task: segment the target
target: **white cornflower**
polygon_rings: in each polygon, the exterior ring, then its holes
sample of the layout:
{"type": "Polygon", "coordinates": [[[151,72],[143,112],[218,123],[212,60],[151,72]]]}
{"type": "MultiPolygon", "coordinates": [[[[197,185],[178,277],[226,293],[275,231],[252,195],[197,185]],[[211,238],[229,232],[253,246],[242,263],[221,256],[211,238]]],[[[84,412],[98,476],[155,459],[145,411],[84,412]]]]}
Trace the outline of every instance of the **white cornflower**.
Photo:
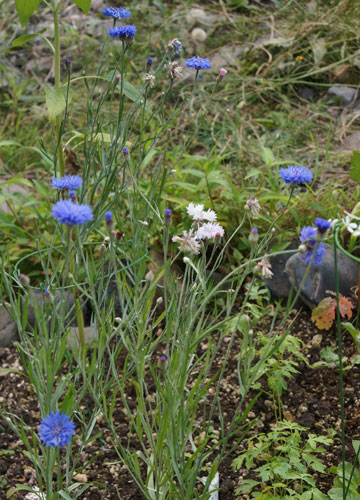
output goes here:
{"type": "Polygon", "coordinates": [[[176,61],[172,62],[171,62],[167,65],[166,66],[169,72],[169,75],[171,79],[181,78],[182,76],[183,67],[182,69],[181,65],[180,67],[176,61]]]}
{"type": "Polygon", "coordinates": [[[190,203],[187,208],[187,211],[188,215],[192,217],[195,222],[200,222],[204,220],[206,220],[210,222],[212,222],[216,221],[217,217],[216,213],[212,210],[209,209],[205,211],[204,209],[204,205],[200,204],[195,205],[194,203],[190,203]]]}
{"type": "Polygon", "coordinates": [[[271,267],[270,261],[266,258],[263,258],[263,259],[259,261],[257,265],[255,266],[254,271],[262,275],[262,277],[267,278],[272,278],[273,274],[271,267]]]}
{"type": "Polygon", "coordinates": [[[245,208],[246,209],[250,210],[251,214],[253,217],[257,217],[259,215],[261,207],[258,201],[254,196],[250,196],[248,200],[246,201],[245,208]]]}
{"type": "Polygon", "coordinates": [[[343,220],[344,225],[345,225],[347,230],[355,237],[356,237],[360,236],[360,224],[353,221],[353,219],[360,221],[360,218],[354,215],[347,212],[345,212],[346,216],[343,220]]]}
{"type": "Polygon", "coordinates": [[[221,225],[214,223],[208,222],[210,223],[206,223],[199,227],[196,233],[196,237],[199,239],[210,239],[216,237],[222,237],[224,234],[224,229],[221,225]]]}
{"type": "Polygon", "coordinates": [[[179,250],[182,251],[192,254],[196,255],[200,253],[200,243],[196,238],[192,229],[189,231],[183,231],[183,236],[174,236],[171,241],[175,242],[180,243],[179,250]]]}
{"type": "Polygon", "coordinates": [[[144,77],[143,76],[143,80],[145,83],[148,82],[150,87],[154,87],[155,81],[155,76],[150,73],[146,73],[144,77]]]}

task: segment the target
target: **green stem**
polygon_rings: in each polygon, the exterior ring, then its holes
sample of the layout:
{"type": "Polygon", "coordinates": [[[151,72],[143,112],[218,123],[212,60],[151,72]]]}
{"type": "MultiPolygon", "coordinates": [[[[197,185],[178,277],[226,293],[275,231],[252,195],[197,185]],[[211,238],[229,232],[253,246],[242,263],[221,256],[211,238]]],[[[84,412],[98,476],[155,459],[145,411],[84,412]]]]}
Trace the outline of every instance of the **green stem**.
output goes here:
{"type": "Polygon", "coordinates": [[[345,462],[345,426],[344,403],[343,376],[342,344],[341,333],[341,322],[339,302],[339,287],[338,264],[338,241],[337,234],[339,230],[339,227],[334,227],[334,254],[335,272],[336,294],[336,301],[337,305],[336,309],[337,317],[338,351],[339,359],[339,392],[341,411],[341,445],[342,467],[342,480],[343,500],[345,500],[347,495],[348,489],[346,489],[345,462]]]}
{"type": "MultiPolygon", "coordinates": [[[[58,12],[58,7],[53,9],[54,31],[54,37],[55,59],[55,89],[59,89],[60,87],[61,74],[60,69],[60,55],[61,51],[60,44],[60,34],[58,12]]],[[[56,132],[58,140],[57,152],[58,158],[60,178],[65,175],[65,165],[63,153],[61,133],[61,117],[59,114],[56,118],[56,132]]]]}

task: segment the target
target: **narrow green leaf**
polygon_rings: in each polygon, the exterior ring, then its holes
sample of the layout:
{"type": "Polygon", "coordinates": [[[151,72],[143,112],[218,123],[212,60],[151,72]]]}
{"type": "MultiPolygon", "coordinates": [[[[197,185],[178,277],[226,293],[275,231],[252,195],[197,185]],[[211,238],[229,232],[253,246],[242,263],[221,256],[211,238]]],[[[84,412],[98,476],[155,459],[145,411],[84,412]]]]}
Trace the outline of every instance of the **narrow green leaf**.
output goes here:
{"type": "Polygon", "coordinates": [[[14,40],[12,44],[13,47],[18,47],[24,45],[24,44],[40,35],[46,31],[45,27],[44,29],[43,29],[39,32],[31,34],[26,34],[19,37],[14,40]]]}
{"type": "MultiPolygon", "coordinates": [[[[123,85],[123,94],[127,97],[132,101],[136,103],[139,103],[144,97],[139,91],[138,89],[131,84],[126,80],[124,78],[123,85]]],[[[145,111],[150,114],[152,113],[150,106],[147,103],[145,106],[145,111]]],[[[121,84],[119,83],[117,88],[121,89],[121,84]]]]}
{"type": "Polygon", "coordinates": [[[91,3],[91,0],[71,0],[86,14],[88,14],[91,3]]]}
{"type": "Polygon", "coordinates": [[[15,0],[16,9],[22,26],[25,26],[28,20],[35,11],[39,6],[42,0],[15,0]]]}

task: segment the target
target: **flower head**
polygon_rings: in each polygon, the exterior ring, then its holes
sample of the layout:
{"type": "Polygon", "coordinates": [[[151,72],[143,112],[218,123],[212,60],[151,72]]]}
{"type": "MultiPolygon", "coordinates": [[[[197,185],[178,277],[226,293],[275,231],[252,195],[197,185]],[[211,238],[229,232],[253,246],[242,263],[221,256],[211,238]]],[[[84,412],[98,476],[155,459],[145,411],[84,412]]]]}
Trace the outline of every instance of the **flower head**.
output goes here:
{"type": "Polygon", "coordinates": [[[86,205],[76,204],[69,200],[61,200],[54,205],[52,209],[52,216],[57,219],[59,223],[63,224],[67,224],[69,226],[80,225],[85,224],[93,219],[93,215],[90,206],[86,205]]]}
{"type": "Polygon", "coordinates": [[[315,237],[316,239],[316,233],[317,233],[315,228],[311,226],[307,226],[303,227],[300,233],[300,237],[299,238],[301,243],[308,243],[313,246],[314,246],[316,242],[315,237]]]}
{"type": "Polygon", "coordinates": [[[174,39],[169,41],[167,46],[175,51],[175,53],[179,54],[180,52],[181,46],[182,48],[182,43],[176,38],[174,39]]]}
{"type": "Polygon", "coordinates": [[[326,252],[326,247],[324,243],[319,243],[317,247],[316,252],[314,258],[313,257],[315,247],[307,250],[302,256],[302,260],[303,260],[306,266],[308,266],[312,258],[313,258],[311,266],[312,267],[321,263],[324,256],[326,252]]]}
{"type": "Polygon", "coordinates": [[[46,447],[63,447],[69,444],[72,434],[75,434],[75,428],[74,424],[66,414],[60,413],[58,410],[48,415],[47,417],[42,419],[39,432],[40,439],[46,447]]]}
{"type": "Polygon", "coordinates": [[[182,72],[183,68],[175,61],[173,62],[168,63],[167,67],[169,72],[169,75],[171,79],[180,78],[182,77],[182,72]]]}
{"type": "Polygon", "coordinates": [[[155,75],[154,75],[150,73],[146,73],[143,78],[143,80],[145,83],[149,83],[150,88],[154,87],[155,81],[155,75]]]}
{"type": "Polygon", "coordinates": [[[253,227],[250,232],[249,236],[249,240],[251,244],[256,244],[258,242],[259,238],[258,229],[257,227],[253,227]]]}
{"type": "Polygon", "coordinates": [[[123,147],[122,150],[124,156],[129,156],[130,152],[129,154],[129,149],[127,147],[123,147]]]}
{"type": "Polygon", "coordinates": [[[190,68],[193,68],[197,70],[206,70],[210,69],[211,65],[211,64],[208,58],[194,57],[193,57],[186,60],[186,66],[190,68]]]}
{"type": "Polygon", "coordinates": [[[171,219],[172,215],[172,210],[170,209],[165,209],[165,219],[171,219]]]}
{"type": "Polygon", "coordinates": [[[215,222],[217,218],[217,217],[216,213],[212,210],[208,209],[209,210],[204,210],[204,205],[200,204],[195,205],[194,203],[190,203],[187,208],[187,211],[188,215],[192,217],[195,222],[200,222],[204,220],[206,220],[210,222],[215,222]]]}
{"type": "Polygon", "coordinates": [[[136,26],[132,25],[124,25],[126,26],[121,26],[109,29],[109,35],[113,38],[118,38],[122,40],[132,40],[136,32],[136,26]]]}
{"type": "Polygon", "coordinates": [[[360,222],[356,222],[353,220],[360,221],[360,218],[350,213],[350,214],[346,212],[346,216],[343,220],[344,225],[345,225],[347,230],[355,237],[356,237],[360,236],[360,222]]]}
{"type": "Polygon", "coordinates": [[[331,228],[331,222],[325,219],[321,218],[317,217],[314,222],[316,227],[317,227],[319,233],[322,235],[331,228]]]}
{"type": "Polygon", "coordinates": [[[251,216],[256,217],[259,215],[261,207],[257,199],[252,194],[246,202],[245,207],[246,210],[250,210],[251,216]]]}
{"type": "Polygon", "coordinates": [[[255,273],[261,274],[262,277],[265,278],[269,279],[273,277],[273,273],[271,269],[271,264],[269,260],[266,258],[262,258],[255,267],[254,269],[255,273]]]}
{"type": "Polygon", "coordinates": [[[52,179],[51,183],[52,187],[56,188],[57,189],[69,189],[67,190],[73,191],[81,187],[83,181],[82,181],[81,177],[77,176],[67,175],[65,176],[64,176],[59,179],[56,178],[52,179]]]}
{"type": "Polygon", "coordinates": [[[150,56],[147,60],[147,66],[151,67],[149,66],[151,66],[153,61],[151,57],[150,56]]]}
{"type": "Polygon", "coordinates": [[[316,243],[317,230],[311,226],[306,226],[302,228],[299,239],[301,243],[304,243],[304,247],[305,251],[302,256],[302,259],[307,267],[312,259],[312,267],[321,263],[324,256],[326,252],[326,247],[324,243],[316,243]],[[316,247],[316,252],[313,258],[313,255],[316,247]]]}
{"type": "Polygon", "coordinates": [[[221,69],[219,73],[219,78],[221,79],[225,77],[228,72],[225,68],[221,68],[221,69]]]}
{"type": "Polygon", "coordinates": [[[208,222],[204,224],[199,227],[196,233],[196,238],[201,239],[209,239],[217,237],[221,238],[224,234],[224,229],[220,224],[208,222]]]}
{"type": "Polygon", "coordinates": [[[128,18],[131,16],[131,12],[126,9],[122,7],[118,8],[112,7],[108,7],[110,8],[104,8],[102,12],[103,16],[107,17],[111,17],[114,19],[123,18],[128,18]]]}
{"type": "Polygon", "coordinates": [[[283,168],[279,168],[279,175],[281,176],[285,183],[290,184],[296,184],[300,185],[312,182],[313,176],[312,172],[306,167],[298,165],[290,165],[287,169],[283,168]]]}
{"type": "Polygon", "coordinates": [[[180,243],[179,250],[183,251],[188,253],[197,255],[200,251],[200,244],[199,240],[195,237],[193,229],[189,231],[183,231],[183,236],[174,236],[172,239],[173,242],[177,242],[180,243]]]}

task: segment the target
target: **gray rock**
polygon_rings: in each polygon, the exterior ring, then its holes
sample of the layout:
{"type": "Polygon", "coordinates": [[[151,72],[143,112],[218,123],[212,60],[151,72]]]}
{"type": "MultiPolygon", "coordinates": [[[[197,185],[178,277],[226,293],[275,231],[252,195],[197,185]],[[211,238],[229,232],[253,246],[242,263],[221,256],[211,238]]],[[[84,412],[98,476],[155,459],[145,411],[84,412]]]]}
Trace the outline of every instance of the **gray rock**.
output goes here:
{"type": "MultiPolygon", "coordinates": [[[[61,308],[64,307],[64,312],[67,318],[66,324],[70,321],[71,325],[77,325],[75,310],[75,307],[73,293],[65,290],[63,291],[58,290],[53,293],[57,311],[61,313],[61,308]]],[[[46,308],[46,300],[44,295],[41,291],[33,290],[28,302],[27,321],[30,326],[34,327],[36,320],[35,308],[46,308]]],[[[89,324],[89,312],[87,303],[83,303],[83,311],[85,324],[89,324]]]]}
{"type": "MultiPolygon", "coordinates": [[[[327,290],[336,291],[335,278],[334,249],[326,244],[327,250],[321,263],[312,267],[305,279],[300,294],[301,299],[312,309],[318,305],[321,300],[328,296],[327,290]]],[[[342,295],[349,297],[352,293],[351,289],[357,285],[359,268],[355,261],[354,261],[339,251],[338,252],[339,291],[342,295]]],[[[301,253],[296,253],[287,260],[286,265],[286,272],[292,285],[298,290],[304,276],[306,267],[301,253]]]]}
{"type": "Polygon", "coordinates": [[[355,101],[357,94],[357,89],[351,88],[353,87],[339,86],[333,86],[328,89],[328,96],[332,98],[338,98],[341,104],[346,105],[346,106],[351,104],[355,101]]]}
{"type": "MultiPolygon", "coordinates": [[[[73,326],[70,330],[67,339],[67,345],[72,348],[76,350],[79,346],[79,332],[78,327],[73,326]]],[[[84,336],[85,344],[90,343],[96,340],[97,340],[98,336],[97,332],[95,328],[91,326],[84,328],[84,336]]]]}
{"type": "MultiPolygon", "coordinates": [[[[269,289],[273,297],[278,298],[288,299],[291,289],[291,284],[287,273],[285,269],[286,264],[289,259],[293,255],[289,254],[279,254],[269,258],[273,275],[272,279],[265,279],[264,281],[266,285],[269,289]]],[[[291,243],[287,246],[287,250],[294,250],[298,248],[298,245],[291,243]]],[[[302,304],[301,300],[298,299],[294,306],[295,308],[299,308],[302,304]]],[[[293,298],[295,295],[293,292],[293,298]]]]}
{"type": "Polygon", "coordinates": [[[7,347],[11,346],[14,341],[18,340],[18,331],[17,326],[7,311],[4,306],[0,306],[0,347],[7,347]]]}

